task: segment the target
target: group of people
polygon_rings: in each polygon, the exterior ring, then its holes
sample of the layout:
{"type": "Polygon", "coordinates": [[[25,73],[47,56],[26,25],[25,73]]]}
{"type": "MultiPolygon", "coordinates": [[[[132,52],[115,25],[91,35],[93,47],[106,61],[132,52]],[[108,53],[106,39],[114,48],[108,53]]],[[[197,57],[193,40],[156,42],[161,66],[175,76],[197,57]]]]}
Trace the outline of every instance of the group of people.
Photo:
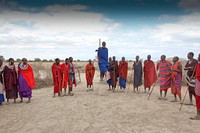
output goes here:
{"type": "MultiPolygon", "coordinates": [[[[189,95],[190,102],[185,105],[193,105],[192,99],[194,95],[195,99],[196,97],[197,116],[190,119],[196,119],[200,120],[200,53],[198,59],[199,60],[194,59],[194,52],[189,52],[187,56],[188,60],[184,68],[183,68],[178,56],[173,57],[173,63],[167,60],[165,55],[162,55],[160,60],[156,65],[151,59],[151,55],[147,55],[147,60],[144,61],[144,67],[142,66],[142,62],[139,58],[139,56],[136,56],[136,60],[134,61],[132,69],[134,70],[133,83],[133,91],[135,92],[139,90],[138,88],[142,85],[142,77],[144,74],[144,90],[146,94],[147,87],[149,93],[153,84],[155,84],[158,79],[160,86],[160,95],[159,100],[168,100],[166,99],[168,89],[171,88],[171,92],[174,96],[174,100],[170,102],[178,102],[177,97],[178,96],[181,103],[183,102],[181,97],[182,75],[182,69],[187,70],[186,79],[188,87],[189,95]],[[162,95],[164,91],[164,96],[162,95]]],[[[128,68],[128,64],[125,60],[125,57],[122,57],[122,60],[118,63],[115,56],[108,58],[108,50],[104,41],[101,48],[100,46],[98,50],[98,59],[100,74],[100,80],[102,81],[104,77],[107,78],[107,82],[109,86],[109,90],[115,90],[118,79],[119,81],[119,85],[121,89],[125,89],[126,87],[127,76],[128,68]]]]}
{"type": "MultiPolygon", "coordinates": [[[[177,95],[182,102],[181,92],[182,78],[182,69],[186,70],[187,74],[186,79],[188,87],[190,102],[185,105],[193,105],[192,99],[194,95],[195,99],[196,97],[197,116],[191,119],[200,120],[200,53],[198,57],[198,60],[194,59],[194,52],[189,52],[187,56],[188,60],[184,68],[179,60],[179,57],[175,56],[172,63],[166,60],[166,56],[164,55],[161,56],[161,60],[155,64],[151,59],[151,55],[148,55],[143,64],[138,55],[135,59],[132,68],[134,72],[133,81],[133,92],[139,91],[139,88],[142,84],[142,78],[144,74],[144,88],[145,94],[147,88],[149,93],[151,89],[152,89],[151,94],[153,90],[151,87],[155,85],[156,81],[159,81],[160,85],[160,95],[159,100],[168,100],[166,99],[168,89],[171,88],[171,92],[174,96],[174,100],[170,102],[177,102],[177,95]],[[164,96],[162,95],[164,90],[164,96]]],[[[14,99],[14,103],[16,103],[17,98],[20,97],[20,102],[23,102],[23,98],[28,98],[27,104],[31,101],[32,94],[32,90],[35,86],[34,74],[32,68],[25,57],[21,60],[23,61],[18,64],[18,70],[16,70],[13,57],[8,60],[8,64],[3,67],[3,60],[0,59],[0,105],[4,100],[4,92],[3,90],[5,86],[6,99],[8,104],[10,99],[14,99]]],[[[100,72],[100,81],[102,81],[105,77],[109,86],[109,90],[115,91],[117,86],[117,82],[119,82],[119,86],[122,91],[126,88],[126,85],[128,73],[128,63],[123,56],[118,63],[115,56],[108,58],[108,50],[104,41],[101,48],[100,46],[97,51],[98,59],[98,64],[100,72]]],[[[59,97],[60,96],[67,96],[67,87],[68,89],[68,95],[73,97],[73,86],[77,87],[75,69],[79,72],[78,68],[73,64],[73,57],[68,57],[70,58],[66,58],[64,63],[60,65],[60,59],[56,58],[52,66],[52,74],[54,86],[54,91],[53,98],[57,93],[59,97]],[[64,88],[64,93],[62,92],[64,88]]],[[[93,82],[95,71],[94,65],[90,59],[87,65],[86,63],[85,72],[85,76],[87,84],[88,91],[93,89],[93,82]]]]}
{"type": "Polygon", "coordinates": [[[68,58],[66,58],[64,63],[62,64],[60,64],[60,59],[58,58],[55,59],[55,63],[53,63],[52,68],[52,72],[54,87],[54,94],[53,96],[54,98],[57,93],[58,95],[59,96],[67,96],[66,92],[68,87],[68,94],[69,96],[73,96],[72,90],[73,92],[73,86],[77,87],[76,86],[76,78],[75,69],[77,69],[78,70],[76,66],[73,63],[73,58],[71,57],[68,58]],[[64,89],[64,94],[62,95],[62,89],[64,89]]]}
{"type": "Polygon", "coordinates": [[[31,102],[32,93],[32,89],[34,89],[35,85],[34,75],[33,72],[32,68],[28,63],[26,58],[23,58],[21,62],[18,64],[18,70],[16,70],[13,57],[8,60],[8,64],[3,67],[3,61],[4,60],[0,59],[0,104],[5,101],[4,94],[4,87],[5,89],[7,103],[9,103],[9,100],[12,99],[14,100],[14,103],[16,103],[17,98],[20,97],[20,103],[22,103],[23,102],[23,98],[28,98],[27,104],[31,102]]]}

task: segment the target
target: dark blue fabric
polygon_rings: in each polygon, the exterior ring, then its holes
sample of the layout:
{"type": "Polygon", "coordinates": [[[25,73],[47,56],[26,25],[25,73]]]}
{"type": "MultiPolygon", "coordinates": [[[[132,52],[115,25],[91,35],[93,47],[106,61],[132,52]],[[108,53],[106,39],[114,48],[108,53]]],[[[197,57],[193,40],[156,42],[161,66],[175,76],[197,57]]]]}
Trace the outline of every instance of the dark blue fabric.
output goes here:
{"type": "Polygon", "coordinates": [[[108,49],[104,47],[98,49],[98,53],[99,65],[98,63],[100,71],[102,73],[103,73],[107,72],[108,64],[108,49]]]}
{"type": "Polygon", "coordinates": [[[4,95],[2,94],[0,94],[0,103],[4,102],[4,95]]]}
{"type": "Polygon", "coordinates": [[[125,88],[126,88],[126,80],[121,77],[120,77],[119,81],[120,85],[120,87],[125,88]]]}

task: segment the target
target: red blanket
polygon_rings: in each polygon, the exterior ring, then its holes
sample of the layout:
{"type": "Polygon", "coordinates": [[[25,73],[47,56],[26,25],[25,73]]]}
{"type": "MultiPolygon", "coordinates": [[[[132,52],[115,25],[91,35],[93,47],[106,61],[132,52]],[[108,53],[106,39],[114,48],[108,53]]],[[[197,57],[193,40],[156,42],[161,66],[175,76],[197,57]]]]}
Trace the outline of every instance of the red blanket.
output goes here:
{"type": "Polygon", "coordinates": [[[54,87],[54,93],[60,93],[61,87],[61,83],[62,79],[61,74],[62,76],[62,70],[60,65],[56,65],[56,64],[55,62],[52,66],[52,72],[54,87]]]}
{"type": "Polygon", "coordinates": [[[85,70],[86,68],[85,72],[86,70],[86,80],[88,85],[92,85],[93,84],[93,80],[95,72],[95,68],[94,65],[89,63],[88,65],[87,63],[85,70]]]}
{"type": "Polygon", "coordinates": [[[119,67],[118,72],[119,70],[119,76],[123,78],[125,81],[127,78],[128,68],[128,64],[125,60],[124,62],[122,61],[119,62],[119,67]]]}
{"type": "Polygon", "coordinates": [[[32,89],[35,87],[35,83],[33,71],[32,67],[28,64],[28,67],[25,69],[21,69],[19,66],[18,70],[22,75],[26,81],[29,87],[32,89]]]}
{"type": "Polygon", "coordinates": [[[156,82],[157,78],[155,67],[155,66],[154,62],[150,60],[151,61],[146,60],[144,63],[144,84],[145,88],[150,87],[151,87],[154,82],[156,82]]]}

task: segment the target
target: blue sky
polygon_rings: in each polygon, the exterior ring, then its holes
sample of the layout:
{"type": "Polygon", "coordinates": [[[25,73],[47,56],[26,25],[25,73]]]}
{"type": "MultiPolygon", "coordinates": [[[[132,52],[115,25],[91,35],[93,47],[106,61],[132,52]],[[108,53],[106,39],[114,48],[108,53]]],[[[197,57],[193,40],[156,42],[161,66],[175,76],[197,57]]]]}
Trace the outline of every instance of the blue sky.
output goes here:
{"type": "Polygon", "coordinates": [[[29,59],[39,58],[44,59],[52,59],[59,58],[63,59],[67,57],[72,56],[76,59],[86,60],[90,59],[94,59],[96,55],[95,50],[98,46],[98,40],[106,41],[109,52],[109,56],[116,56],[118,60],[123,56],[130,60],[135,58],[136,55],[140,55],[141,58],[145,59],[148,54],[151,54],[153,60],[158,60],[162,54],[166,54],[168,57],[177,56],[185,58],[188,52],[193,51],[197,55],[200,51],[200,0],[97,0],[41,0],[2,0],[0,3],[0,55],[2,55],[6,58],[21,58],[26,57],[29,59]]]}

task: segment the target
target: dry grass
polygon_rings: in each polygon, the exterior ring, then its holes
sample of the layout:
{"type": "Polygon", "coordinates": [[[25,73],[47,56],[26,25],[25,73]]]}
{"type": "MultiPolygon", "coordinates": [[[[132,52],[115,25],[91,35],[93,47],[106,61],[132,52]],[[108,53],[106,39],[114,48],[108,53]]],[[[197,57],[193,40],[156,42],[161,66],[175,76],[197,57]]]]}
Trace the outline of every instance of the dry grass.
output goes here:
{"type": "MultiPolygon", "coordinates": [[[[52,86],[53,85],[52,76],[51,67],[53,63],[47,62],[30,62],[31,65],[34,71],[35,78],[36,84],[36,88],[40,88],[52,86]]],[[[85,67],[87,63],[88,62],[74,62],[79,71],[82,76],[85,74],[85,67]]],[[[133,72],[132,68],[133,62],[130,62],[128,63],[129,67],[127,81],[127,83],[132,84],[133,82],[133,72]]],[[[76,71],[76,75],[78,83],[80,80],[85,81],[84,79],[80,79],[81,75],[80,78],[77,69],[76,71]]],[[[185,71],[183,71],[183,77],[182,84],[185,85],[186,85],[185,76],[185,71]]],[[[97,62],[94,62],[94,65],[96,69],[96,71],[99,71],[98,64],[97,62]]],[[[184,67],[185,63],[185,62],[183,62],[182,64],[184,67]]]]}

